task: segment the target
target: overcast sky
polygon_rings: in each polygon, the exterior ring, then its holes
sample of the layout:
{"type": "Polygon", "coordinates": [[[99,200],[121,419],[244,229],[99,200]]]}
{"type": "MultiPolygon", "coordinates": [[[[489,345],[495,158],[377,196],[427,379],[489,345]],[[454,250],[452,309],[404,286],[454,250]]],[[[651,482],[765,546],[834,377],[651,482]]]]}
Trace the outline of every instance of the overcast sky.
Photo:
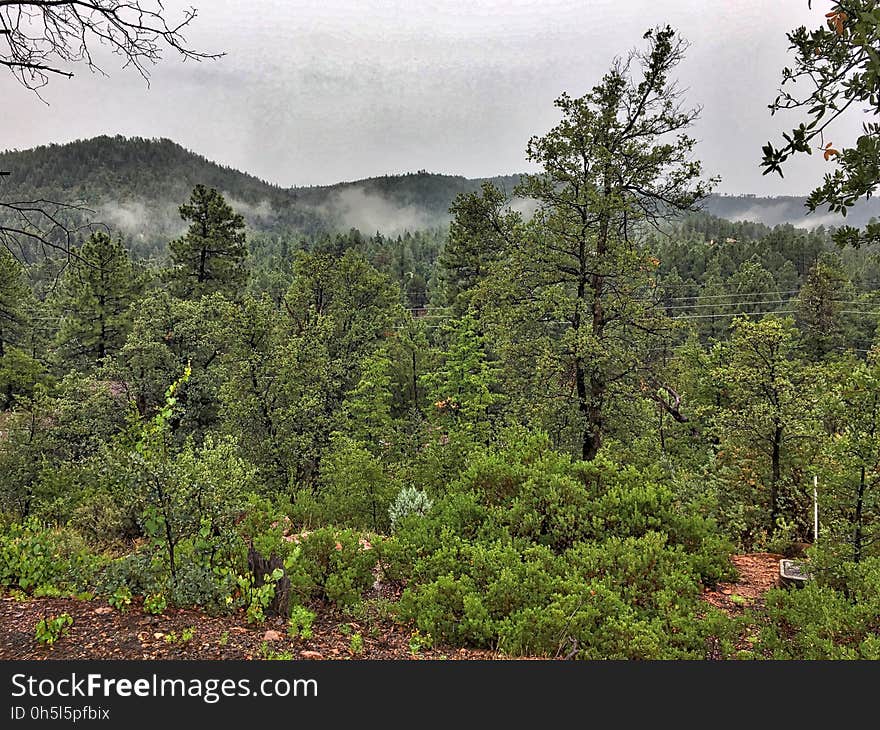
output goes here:
{"type": "MultiPolygon", "coordinates": [[[[477,177],[527,170],[523,151],[529,136],[549,130],[557,118],[552,102],[563,90],[579,96],[597,82],[615,55],[625,54],[652,25],[670,23],[692,44],[677,74],[691,104],[703,106],[702,118],[692,131],[707,173],[722,175],[721,193],[806,194],[829,166],[817,154],[791,165],[785,179],[762,177],[758,165],[762,145],[799,121],[792,113],[771,118],[767,106],[775,96],[782,67],[791,61],[784,32],[798,25],[818,26],[831,4],[828,0],[782,0],[424,0],[189,0],[165,0],[171,15],[192,4],[201,10],[187,37],[197,49],[227,53],[220,61],[182,63],[170,54],[153,72],[149,88],[137,74],[108,59],[109,79],[81,69],[73,80],[54,79],[44,94],[48,107],[5,75],[0,77],[0,148],[20,148],[105,134],[168,137],[209,158],[285,186],[329,183],[421,169],[477,177]]],[[[851,119],[829,138],[837,144],[853,137],[861,120],[851,119]]]]}

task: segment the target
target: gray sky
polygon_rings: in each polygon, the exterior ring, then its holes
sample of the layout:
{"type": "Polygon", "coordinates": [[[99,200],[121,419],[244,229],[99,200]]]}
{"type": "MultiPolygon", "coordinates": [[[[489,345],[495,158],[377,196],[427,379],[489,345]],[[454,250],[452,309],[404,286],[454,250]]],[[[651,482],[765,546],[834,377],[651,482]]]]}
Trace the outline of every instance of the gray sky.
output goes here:
{"type": "MultiPolygon", "coordinates": [[[[201,10],[187,38],[199,50],[227,52],[219,62],[185,63],[170,55],[154,70],[149,88],[134,71],[123,71],[112,57],[104,63],[109,79],[80,68],[74,80],[55,79],[43,94],[49,107],[5,76],[0,76],[0,148],[20,148],[105,134],[168,137],[207,157],[285,186],[328,183],[420,169],[475,177],[523,171],[526,140],[549,129],[557,118],[552,102],[563,90],[579,96],[596,83],[612,59],[640,42],[643,31],[656,24],[672,23],[692,45],[677,74],[691,104],[703,105],[702,118],[692,131],[707,173],[722,175],[721,193],[806,194],[829,167],[818,154],[792,164],[784,180],[759,174],[760,147],[800,120],[793,114],[770,116],[767,106],[775,96],[782,67],[791,61],[784,32],[798,25],[818,26],[831,1],[815,0],[811,11],[804,0],[441,0],[189,0],[166,0],[172,14],[192,4],[201,10]]],[[[853,139],[861,120],[852,119],[828,138],[837,143],[853,139]]]]}

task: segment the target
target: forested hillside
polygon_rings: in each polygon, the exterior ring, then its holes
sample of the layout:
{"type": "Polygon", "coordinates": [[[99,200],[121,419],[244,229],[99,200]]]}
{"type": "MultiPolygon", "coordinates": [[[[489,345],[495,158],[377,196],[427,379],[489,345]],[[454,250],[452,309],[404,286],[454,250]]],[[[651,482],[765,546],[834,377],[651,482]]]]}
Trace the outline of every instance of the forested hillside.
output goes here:
{"type": "MultiPolygon", "coordinates": [[[[24,151],[0,152],[0,169],[11,174],[2,182],[3,197],[8,200],[30,200],[40,198],[90,209],[83,211],[66,211],[71,222],[99,221],[125,234],[136,256],[163,255],[168,240],[184,230],[176,209],[197,183],[219,189],[245,217],[252,231],[293,238],[311,237],[319,233],[358,228],[368,232],[395,234],[449,224],[448,208],[458,193],[476,191],[484,181],[453,176],[422,173],[376,178],[324,187],[282,188],[233,169],[216,164],[166,139],[143,139],[106,136],[62,145],[50,145],[24,151]]],[[[511,190],[519,176],[491,178],[492,182],[511,190]]]]}
{"type": "MultiPolygon", "coordinates": [[[[135,256],[165,255],[167,242],[184,229],[176,209],[197,183],[219,189],[246,219],[251,231],[303,241],[322,233],[358,229],[367,234],[393,235],[446,226],[450,221],[449,208],[458,194],[478,191],[483,182],[490,182],[510,194],[521,176],[513,175],[476,179],[422,172],[373,178],[326,186],[282,188],[234,169],[218,165],[166,139],[105,137],[0,154],[0,169],[12,173],[1,182],[4,198],[12,200],[43,199],[84,206],[93,212],[68,213],[76,222],[101,221],[124,235],[135,256]]],[[[841,224],[838,216],[817,212],[807,216],[803,198],[711,195],[701,205],[706,213],[733,221],[751,221],[771,226],[787,223],[810,228],[841,224]]],[[[869,200],[851,209],[848,222],[861,227],[880,213],[880,202],[869,200]]],[[[512,204],[524,213],[533,210],[532,203],[520,199],[512,204]]]]}

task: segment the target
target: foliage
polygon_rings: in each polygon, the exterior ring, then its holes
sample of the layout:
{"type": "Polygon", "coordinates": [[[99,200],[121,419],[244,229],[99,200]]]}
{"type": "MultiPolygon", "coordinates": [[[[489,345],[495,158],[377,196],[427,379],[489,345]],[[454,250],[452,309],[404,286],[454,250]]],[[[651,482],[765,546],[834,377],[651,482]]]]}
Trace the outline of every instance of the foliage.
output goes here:
{"type": "MultiPolygon", "coordinates": [[[[753,488],[745,500],[761,506],[758,514],[766,516],[764,527],[769,535],[780,526],[779,520],[796,520],[802,537],[809,523],[805,520],[808,476],[802,466],[808,462],[815,442],[812,437],[821,428],[816,419],[817,383],[796,352],[796,334],[792,321],[768,316],[757,323],[741,317],[733,320],[731,341],[724,346],[723,364],[713,369],[710,375],[720,388],[722,405],[716,411],[714,427],[720,449],[717,457],[724,463],[734,461],[738,466],[732,476],[738,483],[753,488]]],[[[748,527],[753,532],[762,525],[754,524],[748,527]]]]}
{"type": "Polygon", "coordinates": [[[195,627],[186,627],[181,630],[181,634],[179,636],[174,630],[164,636],[164,641],[169,644],[177,644],[184,645],[190,642],[195,636],[195,627]]]}
{"type": "Polygon", "coordinates": [[[878,601],[880,582],[880,562],[876,557],[859,563],[850,563],[837,580],[823,579],[820,572],[818,580],[809,580],[801,590],[774,589],[767,594],[766,615],[753,618],[760,633],[754,648],[758,655],[764,655],[776,659],[822,660],[835,659],[880,659],[880,644],[878,640],[880,608],[878,601]]]}
{"type": "MultiPolygon", "coordinates": [[[[811,212],[823,205],[844,217],[857,200],[871,196],[880,181],[880,124],[865,121],[862,133],[853,144],[835,144],[825,136],[834,121],[847,113],[850,108],[877,107],[880,84],[880,8],[875,0],[838,0],[826,14],[826,26],[811,30],[801,26],[788,34],[789,48],[794,54],[793,68],[784,68],[782,76],[783,89],[770,108],[773,113],[782,110],[806,110],[807,119],[783,137],[786,143],[778,149],[769,141],[763,148],[764,175],[775,171],[782,175],[782,165],[795,154],[821,152],[826,162],[833,162],[835,169],[825,174],[823,183],[810,194],[806,204],[811,212]],[[807,85],[808,94],[799,94],[786,89],[787,84],[794,85],[799,81],[807,85]]],[[[880,225],[871,222],[863,232],[851,226],[843,226],[834,233],[836,244],[858,246],[880,240],[880,225]]]]}
{"type": "Polygon", "coordinates": [[[144,604],[143,602],[144,611],[150,614],[159,615],[163,613],[167,606],[167,600],[163,594],[151,594],[144,597],[144,604]]]}
{"type": "Polygon", "coordinates": [[[132,600],[132,594],[130,588],[126,585],[121,585],[108,598],[109,605],[114,608],[123,613],[128,610],[132,600]]]}
{"type": "Polygon", "coordinates": [[[433,502],[425,492],[414,487],[404,487],[398,494],[389,508],[390,529],[394,531],[396,524],[402,519],[412,515],[424,515],[428,513],[433,506],[433,502]]]}
{"type": "Polygon", "coordinates": [[[546,437],[533,436],[503,449],[489,451],[476,459],[427,516],[417,521],[403,521],[385,553],[392,570],[409,581],[400,603],[401,615],[437,639],[486,647],[498,646],[509,653],[573,653],[584,658],[609,657],[669,658],[702,655],[708,635],[725,629],[720,617],[698,619],[700,586],[730,576],[726,547],[714,534],[713,526],[702,518],[680,514],[671,491],[649,475],[600,460],[591,464],[573,461],[549,450],[546,437]]]}
{"type": "Polygon", "coordinates": [[[32,518],[23,523],[13,523],[0,530],[0,585],[8,587],[14,586],[26,591],[51,588],[64,592],[73,593],[90,587],[104,560],[87,549],[85,542],[73,531],[62,529],[48,529],[38,523],[36,519],[32,518]]]}
{"type": "Polygon", "coordinates": [[[43,617],[37,623],[35,633],[35,638],[39,643],[52,647],[60,638],[68,633],[69,629],[73,624],[73,619],[69,614],[65,613],[55,617],[43,617]]]}
{"type": "Polygon", "coordinates": [[[313,637],[312,628],[316,614],[302,606],[297,605],[292,607],[290,616],[288,622],[288,634],[292,640],[298,639],[307,640],[313,637]]]}
{"type": "Polygon", "coordinates": [[[169,243],[172,266],[167,276],[172,289],[183,298],[198,298],[203,295],[218,292],[233,298],[239,293],[247,277],[245,262],[247,254],[244,218],[233,210],[217,190],[198,184],[192,191],[189,202],[179,207],[180,217],[191,224],[185,235],[169,243]]]}
{"type": "Polygon", "coordinates": [[[189,440],[179,452],[175,450],[170,440],[169,425],[177,400],[175,394],[180,384],[186,381],[190,373],[188,368],[182,378],[167,389],[164,407],[148,421],[134,425],[133,447],[130,452],[132,485],[138,497],[137,502],[141,525],[155,552],[161,555],[173,591],[186,582],[180,574],[182,558],[188,558],[187,570],[201,567],[211,571],[225,552],[238,542],[233,529],[235,516],[242,503],[242,495],[251,477],[250,468],[236,456],[234,443],[229,440],[214,441],[210,436],[199,449],[189,440]]]}
{"type": "Polygon", "coordinates": [[[357,632],[351,635],[349,645],[349,650],[351,654],[358,655],[362,653],[364,649],[364,644],[362,635],[357,632]]]}
{"type": "MultiPolygon", "coordinates": [[[[70,260],[39,256],[24,240],[21,263],[0,247],[0,583],[15,598],[97,594],[121,610],[137,604],[153,615],[181,605],[237,614],[255,624],[284,607],[291,639],[311,637],[321,602],[343,607],[352,656],[387,618],[406,622],[413,654],[436,642],[485,647],[513,654],[589,658],[697,658],[733,655],[744,628],[755,645],[737,656],[872,656],[880,464],[876,310],[880,262],[873,247],[835,249],[831,231],[726,221],[692,209],[709,190],[685,132],[695,117],[672,80],[686,45],[671,28],[656,28],[580,97],[558,96],[559,123],[527,144],[533,174],[486,181],[421,174],[378,178],[345,187],[409,206],[431,206],[431,219],[451,226],[397,234],[332,230],[341,220],[332,187],[286,191],[214,165],[164,140],[103,139],[0,156],[25,199],[79,199],[103,210],[123,192],[147,212],[123,231],[76,238],[70,260]],[[701,588],[732,578],[729,549],[795,551],[812,537],[812,477],[818,477],[821,551],[807,551],[816,581],[797,593],[772,593],[749,627],[707,608],[701,588]],[[181,222],[161,211],[190,195],[181,212],[190,228],[165,249],[181,222]]],[[[834,12],[820,50],[850,58],[862,19],[834,12]]],[[[762,202],[717,195],[706,206],[729,217],[762,202]]],[[[822,152],[869,183],[841,153],[822,152]]],[[[81,227],[83,212],[65,211],[62,224],[81,227]]],[[[799,201],[778,200],[778,215],[789,215],[799,201]]],[[[263,657],[289,658],[264,646],[263,657]]]]}
{"type": "Polygon", "coordinates": [[[138,281],[128,254],[120,241],[103,232],[96,232],[79,248],[73,251],[70,265],[65,271],[53,301],[60,319],[57,337],[57,355],[62,361],[83,368],[93,368],[121,349],[131,325],[130,307],[137,295],[138,281]]]}
{"type": "Polygon", "coordinates": [[[259,581],[251,574],[243,576],[238,576],[238,586],[243,597],[247,619],[250,623],[261,624],[265,621],[265,612],[275,595],[277,583],[284,575],[284,571],[277,567],[266,581],[259,581]]]}
{"type": "Polygon", "coordinates": [[[381,547],[380,541],[372,538],[368,546],[358,532],[351,530],[339,530],[329,527],[318,529],[303,537],[300,542],[301,552],[299,558],[288,572],[294,592],[302,602],[317,599],[349,607],[359,602],[366,591],[372,586],[374,581],[373,570],[376,565],[381,547]]]}
{"type": "Polygon", "coordinates": [[[367,529],[377,533],[385,533],[389,525],[389,509],[395,485],[385,473],[381,462],[359,443],[345,437],[338,436],[331,442],[330,453],[322,465],[321,486],[321,499],[327,519],[333,523],[354,528],[367,529]]]}

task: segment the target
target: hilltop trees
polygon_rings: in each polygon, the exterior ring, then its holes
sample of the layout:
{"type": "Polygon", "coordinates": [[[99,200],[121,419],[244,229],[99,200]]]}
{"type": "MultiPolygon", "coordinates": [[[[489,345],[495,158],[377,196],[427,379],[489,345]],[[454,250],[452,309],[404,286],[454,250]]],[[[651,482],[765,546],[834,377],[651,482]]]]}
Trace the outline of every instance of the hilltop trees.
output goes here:
{"type": "MultiPolygon", "coordinates": [[[[214,59],[222,55],[197,51],[187,43],[184,32],[197,16],[196,8],[185,9],[181,17],[173,19],[160,0],[30,0],[19,2],[8,0],[0,3],[0,67],[5,68],[24,88],[37,94],[53,78],[74,76],[73,69],[79,66],[103,73],[96,60],[95,46],[105,46],[123,60],[123,67],[135,68],[145,80],[149,77],[149,67],[159,62],[166,47],[176,51],[182,58],[191,60],[214,59]]],[[[76,206],[32,198],[23,200],[0,200],[0,245],[11,251],[57,249],[69,257],[81,226],[71,222],[71,213],[77,218],[87,211],[76,206]]]]}
{"type": "Polygon", "coordinates": [[[241,292],[247,279],[245,264],[247,249],[245,241],[245,223],[243,217],[232,209],[217,190],[198,184],[192,192],[189,202],[180,207],[180,217],[191,224],[185,235],[170,243],[172,267],[167,274],[169,284],[175,293],[184,298],[197,298],[205,294],[220,292],[232,298],[241,292]]]}

